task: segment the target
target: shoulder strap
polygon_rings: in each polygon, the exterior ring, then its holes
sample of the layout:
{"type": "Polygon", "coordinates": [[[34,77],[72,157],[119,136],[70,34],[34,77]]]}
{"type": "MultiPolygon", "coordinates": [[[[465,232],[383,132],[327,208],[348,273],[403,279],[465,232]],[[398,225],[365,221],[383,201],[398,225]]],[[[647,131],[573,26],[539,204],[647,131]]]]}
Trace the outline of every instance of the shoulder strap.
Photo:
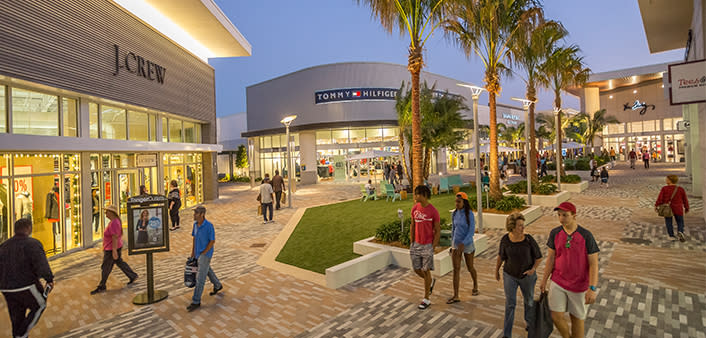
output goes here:
{"type": "Polygon", "coordinates": [[[668,203],[672,204],[671,203],[672,199],[673,199],[676,194],[676,193],[678,189],[680,187],[675,185],[674,191],[673,192],[668,203]]]}

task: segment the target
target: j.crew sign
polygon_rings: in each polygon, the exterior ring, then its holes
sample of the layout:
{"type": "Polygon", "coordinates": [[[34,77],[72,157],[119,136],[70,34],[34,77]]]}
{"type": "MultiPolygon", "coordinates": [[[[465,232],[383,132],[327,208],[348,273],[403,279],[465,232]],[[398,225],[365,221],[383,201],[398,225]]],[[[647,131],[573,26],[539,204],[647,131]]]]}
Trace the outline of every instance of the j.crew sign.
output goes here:
{"type": "Polygon", "coordinates": [[[129,72],[145,78],[151,81],[155,80],[160,84],[164,84],[167,69],[164,67],[130,51],[123,54],[117,44],[114,44],[115,68],[113,75],[118,76],[120,69],[124,69],[129,72]]]}

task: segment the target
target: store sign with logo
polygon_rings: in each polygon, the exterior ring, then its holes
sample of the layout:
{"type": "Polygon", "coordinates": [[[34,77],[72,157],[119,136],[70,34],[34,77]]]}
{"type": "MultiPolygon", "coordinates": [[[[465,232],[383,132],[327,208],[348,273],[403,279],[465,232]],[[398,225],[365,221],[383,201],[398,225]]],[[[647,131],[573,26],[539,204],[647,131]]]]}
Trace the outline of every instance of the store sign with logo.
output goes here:
{"type": "Polygon", "coordinates": [[[513,124],[514,125],[518,124],[519,121],[521,121],[520,117],[516,115],[507,113],[502,113],[501,116],[504,119],[508,121],[505,121],[509,124],[513,124]]]}
{"type": "Polygon", "coordinates": [[[669,76],[669,80],[671,84],[670,93],[670,105],[690,104],[702,102],[706,102],[706,60],[702,60],[670,65],[668,66],[669,76]]]}
{"type": "MultiPolygon", "coordinates": [[[[344,89],[331,89],[318,91],[314,92],[315,104],[324,104],[336,102],[359,101],[394,101],[399,93],[399,88],[346,88],[344,89]]],[[[433,97],[436,98],[446,95],[455,96],[461,96],[441,91],[433,91],[433,97]]]]}
{"type": "Polygon", "coordinates": [[[634,110],[632,111],[639,110],[639,115],[644,115],[646,112],[648,108],[655,109],[655,105],[649,104],[644,103],[646,102],[641,102],[637,99],[632,105],[629,103],[625,103],[624,106],[624,111],[627,110],[634,110]]]}
{"type": "Polygon", "coordinates": [[[137,166],[140,167],[152,167],[157,166],[157,155],[155,154],[137,154],[136,157],[137,166]]]}
{"type": "Polygon", "coordinates": [[[128,72],[147,79],[151,81],[156,81],[160,84],[164,84],[167,69],[164,67],[139,55],[138,55],[131,51],[125,52],[120,50],[120,47],[116,44],[114,44],[114,70],[113,75],[117,76],[122,68],[123,69],[128,72]]]}

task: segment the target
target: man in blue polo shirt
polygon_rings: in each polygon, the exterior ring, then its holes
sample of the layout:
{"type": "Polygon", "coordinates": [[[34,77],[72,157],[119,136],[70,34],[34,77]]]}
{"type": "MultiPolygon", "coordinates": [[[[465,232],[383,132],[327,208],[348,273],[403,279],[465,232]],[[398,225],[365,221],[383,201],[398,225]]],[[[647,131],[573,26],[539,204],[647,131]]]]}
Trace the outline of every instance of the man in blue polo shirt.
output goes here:
{"type": "Polygon", "coordinates": [[[192,303],[186,308],[190,312],[200,307],[201,300],[206,276],[214,286],[214,290],[208,294],[212,295],[216,294],[224,288],[213,271],[210,267],[210,262],[214,251],[213,247],[215,242],[215,231],[212,224],[205,219],[206,208],[202,206],[198,206],[194,211],[194,224],[192,232],[193,242],[191,257],[196,257],[198,264],[198,269],[192,303]]]}

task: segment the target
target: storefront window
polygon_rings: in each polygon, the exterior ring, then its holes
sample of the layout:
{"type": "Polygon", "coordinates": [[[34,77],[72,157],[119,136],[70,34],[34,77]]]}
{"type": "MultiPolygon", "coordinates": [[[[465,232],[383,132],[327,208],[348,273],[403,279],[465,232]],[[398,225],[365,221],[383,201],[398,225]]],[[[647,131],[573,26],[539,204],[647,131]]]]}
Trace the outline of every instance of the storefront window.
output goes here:
{"type": "Polygon", "coordinates": [[[382,142],[382,128],[367,128],[366,131],[366,142],[375,142],[377,143],[382,142]]]}
{"type": "Polygon", "coordinates": [[[101,137],[107,139],[126,140],[126,113],[125,109],[101,105],[101,137]]]}
{"type": "Polygon", "coordinates": [[[384,128],[383,131],[383,141],[386,142],[395,142],[399,141],[399,129],[397,128],[384,128]]]}
{"type": "Polygon", "coordinates": [[[99,138],[98,117],[98,105],[94,103],[89,103],[89,123],[90,137],[93,138],[99,138]]]}
{"type": "Polygon", "coordinates": [[[194,134],[195,136],[194,143],[198,143],[198,144],[202,143],[201,128],[201,124],[196,123],[194,127],[194,134]]]}
{"type": "Polygon", "coordinates": [[[135,156],[133,155],[121,154],[114,154],[113,157],[113,168],[128,168],[132,166],[133,164],[131,160],[131,158],[135,156]]]}
{"type": "MultiPolygon", "coordinates": [[[[167,183],[171,182],[172,180],[176,180],[180,195],[183,202],[185,189],[184,182],[183,168],[182,164],[177,166],[172,166],[168,167],[168,171],[166,170],[169,174],[169,178],[167,179],[167,183]]],[[[170,185],[166,183],[167,192],[172,189],[170,185]]],[[[185,203],[182,203],[181,209],[186,207],[185,203]]]]}
{"type": "Polygon", "coordinates": [[[78,127],[78,123],[77,119],[78,117],[77,110],[78,112],[77,100],[69,98],[62,98],[63,129],[63,136],[73,137],[77,137],[78,127]]]}
{"type": "Polygon", "coordinates": [[[13,167],[15,176],[20,175],[28,175],[42,173],[50,173],[59,172],[59,155],[49,154],[14,154],[14,163],[13,167]]]}
{"type": "Polygon", "coordinates": [[[329,130],[324,130],[320,131],[316,131],[316,144],[319,145],[323,145],[332,144],[331,135],[331,131],[329,130]]]}
{"type": "Polygon", "coordinates": [[[170,118],[169,121],[169,142],[183,142],[182,123],[182,121],[177,119],[170,118]]]}
{"type": "Polygon", "coordinates": [[[353,143],[361,143],[365,142],[365,129],[351,129],[350,132],[350,142],[353,143]]]}
{"type": "Polygon", "coordinates": [[[67,245],[67,250],[79,247],[81,243],[81,210],[80,187],[80,174],[76,173],[72,173],[64,176],[64,219],[65,217],[64,228],[65,238],[67,245]]]}
{"type": "Polygon", "coordinates": [[[655,122],[658,122],[654,120],[650,120],[648,121],[643,121],[643,132],[651,132],[656,130],[655,127],[655,122]]]}
{"type": "Polygon", "coordinates": [[[157,141],[156,130],[156,116],[151,114],[149,114],[149,141],[157,141]]]}
{"type": "Polygon", "coordinates": [[[169,127],[167,118],[163,117],[161,118],[162,124],[162,142],[168,142],[168,133],[169,127]]]}
{"type": "Polygon", "coordinates": [[[20,134],[59,136],[58,112],[58,98],[59,97],[16,88],[12,88],[12,117],[13,133],[20,134]]]}
{"type": "Polygon", "coordinates": [[[194,123],[185,121],[183,125],[184,129],[184,142],[189,143],[195,143],[196,138],[195,135],[195,127],[194,123]]]}
{"type": "Polygon", "coordinates": [[[201,187],[201,164],[190,164],[186,166],[185,195],[187,207],[191,207],[201,202],[199,198],[201,195],[200,191],[201,187]]]}
{"type": "Polygon", "coordinates": [[[63,234],[60,217],[60,203],[61,199],[59,185],[59,175],[23,176],[18,177],[18,173],[16,168],[13,189],[15,219],[25,218],[31,220],[33,224],[33,230],[32,237],[40,241],[48,255],[52,255],[62,252],[63,248],[63,234]]]}
{"type": "Polygon", "coordinates": [[[128,121],[129,139],[136,141],[149,141],[149,125],[148,114],[141,112],[132,111],[128,111],[128,121]]]}
{"type": "Polygon", "coordinates": [[[110,155],[108,154],[103,154],[102,157],[102,167],[103,169],[107,169],[112,168],[110,157],[110,155]]]}
{"type": "Polygon", "coordinates": [[[184,155],[182,154],[169,154],[170,160],[170,164],[179,164],[184,163],[184,155]]]}
{"type": "Polygon", "coordinates": [[[6,133],[7,131],[7,113],[6,100],[6,96],[5,92],[6,88],[5,86],[0,86],[0,133],[6,133]]]}
{"type": "Polygon", "coordinates": [[[345,144],[349,143],[349,130],[347,129],[343,129],[339,130],[334,130],[332,131],[332,135],[333,143],[336,144],[345,144]]]}
{"type": "Polygon", "coordinates": [[[279,135],[273,135],[271,138],[271,146],[274,150],[278,151],[280,147],[282,147],[286,146],[286,141],[284,136],[283,138],[281,134],[277,134],[279,135]]]}

